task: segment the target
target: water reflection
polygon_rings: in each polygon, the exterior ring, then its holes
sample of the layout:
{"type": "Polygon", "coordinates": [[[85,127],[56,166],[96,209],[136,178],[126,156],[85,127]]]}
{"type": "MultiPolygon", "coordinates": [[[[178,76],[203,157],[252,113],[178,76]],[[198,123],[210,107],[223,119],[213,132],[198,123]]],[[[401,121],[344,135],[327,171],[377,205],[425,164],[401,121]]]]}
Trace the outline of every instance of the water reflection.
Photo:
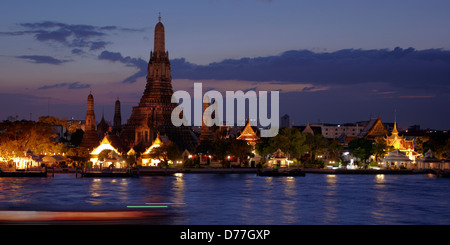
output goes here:
{"type": "Polygon", "coordinates": [[[297,222],[299,217],[296,215],[296,211],[298,203],[297,201],[298,197],[297,187],[296,182],[296,178],[292,177],[284,177],[282,180],[282,185],[280,186],[284,186],[284,195],[286,199],[282,202],[282,208],[283,218],[285,222],[289,224],[293,224],[297,222]]]}
{"type": "Polygon", "coordinates": [[[120,181],[119,186],[119,188],[118,188],[121,195],[119,195],[119,197],[120,201],[124,203],[128,201],[129,197],[129,192],[130,194],[129,188],[129,184],[127,179],[126,178],[122,178],[120,181]]]}
{"type": "Polygon", "coordinates": [[[338,205],[337,194],[336,195],[338,176],[336,175],[326,175],[326,190],[324,198],[324,209],[323,216],[325,225],[326,224],[334,224],[336,223],[337,215],[337,210],[336,206],[338,205]]]}
{"type": "Polygon", "coordinates": [[[279,215],[279,213],[278,212],[274,212],[276,208],[277,207],[273,208],[276,203],[273,197],[277,194],[274,190],[274,186],[275,178],[273,177],[263,177],[264,181],[263,183],[261,192],[262,192],[261,196],[263,197],[261,201],[262,201],[261,205],[262,211],[266,216],[266,220],[265,221],[269,223],[273,223],[274,221],[273,219],[274,215],[279,215]]]}
{"type": "Polygon", "coordinates": [[[98,197],[102,196],[100,195],[101,191],[101,185],[102,179],[96,178],[97,179],[93,179],[89,190],[90,196],[90,197],[87,201],[87,202],[92,204],[97,205],[102,203],[102,199],[98,197]]]}
{"type": "Polygon", "coordinates": [[[71,175],[56,175],[50,178],[32,178],[12,179],[0,178],[0,220],[7,222],[9,220],[37,222],[44,220],[49,223],[58,222],[68,222],[72,219],[83,218],[83,222],[89,219],[107,223],[121,223],[173,224],[186,225],[233,224],[237,225],[252,224],[268,225],[299,224],[450,224],[449,198],[450,180],[442,178],[430,178],[420,175],[399,176],[395,175],[333,175],[311,174],[304,177],[260,177],[253,175],[178,174],[174,176],[142,176],[138,178],[76,178],[71,175]],[[127,209],[126,204],[160,205],[164,204],[170,207],[158,209],[127,209]],[[110,207],[122,207],[122,209],[110,209],[110,207]]]}
{"type": "MultiPolygon", "coordinates": [[[[376,175],[375,176],[375,182],[379,184],[385,183],[386,179],[385,181],[385,175],[383,174],[378,174],[376,175]]],[[[378,185],[383,187],[385,186],[383,185],[378,185]]]]}
{"type": "Polygon", "coordinates": [[[172,182],[172,189],[174,197],[173,198],[173,202],[176,203],[185,203],[185,192],[186,194],[185,181],[183,175],[183,173],[177,173],[173,176],[175,177],[173,181],[172,182]]]}

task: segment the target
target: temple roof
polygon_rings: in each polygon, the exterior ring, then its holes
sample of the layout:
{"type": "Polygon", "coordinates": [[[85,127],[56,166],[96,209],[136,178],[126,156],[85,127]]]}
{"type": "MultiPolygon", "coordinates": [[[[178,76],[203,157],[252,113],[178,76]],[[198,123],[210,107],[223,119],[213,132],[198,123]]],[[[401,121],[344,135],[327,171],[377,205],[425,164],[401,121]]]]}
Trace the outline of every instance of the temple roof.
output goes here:
{"type": "Polygon", "coordinates": [[[314,135],[314,132],[311,127],[309,123],[308,123],[304,130],[303,129],[302,134],[310,134],[314,135]]]}
{"type": "Polygon", "coordinates": [[[385,162],[411,162],[412,160],[407,157],[404,153],[397,149],[394,150],[388,153],[388,155],[382,159],[385,162]]]}
{"type": "Polygon", "coordinates": [[[419,160],[419,161],[424,162],[438,162],[441,160],[437,158],[436,158],[434,154],[431,150],[430,148],[424,155],[425,156],[420,159],[419,160]]]}
{"type": "Polygon", "coordinates": [[[109,135],[105,135],[101,142],[99,146],[94,149],[90,154],[93,155],[98,155],[101,151],[106,150],[111,150],[117,153],[118,154],[120,154],[117,148],[113,146],[112,141],[109,135]]]}
{"type": "Polygon", "coordinates": [[[260,138],[256,135],[256,133],[250,125],[249,121],[248,121],[245,127],[241,132],[241,134],[236,138],[242,140],[252,139],[255,140],[260,138]]]}
{"type": "Polygon", "coordinates": [[[143,155],[150,154],[152,150],[153,149],[161,146],[163,143],[160,138],[160,136],[158,133],[157,136],[155,140],[153,142],[151,146],[147,148],[145,152],[144,151],[143,155]]]}
{"type": "Polygon", "coordinates": [[[388,132],[385,126],[382,122],[379,116],[375,119],[371,119],[367,124],[363,130],[362,130],[358,136],[359,137],[367,137],[372,138],[370,137],[385,136],[388,132]]]}

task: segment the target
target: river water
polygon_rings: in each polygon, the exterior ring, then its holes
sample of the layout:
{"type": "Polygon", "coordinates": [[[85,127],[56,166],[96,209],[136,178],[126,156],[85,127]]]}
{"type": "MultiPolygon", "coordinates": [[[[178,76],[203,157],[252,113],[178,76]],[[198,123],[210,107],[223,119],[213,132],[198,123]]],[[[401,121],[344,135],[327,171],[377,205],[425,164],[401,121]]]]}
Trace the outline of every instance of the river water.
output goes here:
{"type": "Polygon", "coordinates": [[[437,178],[430,175],[348,175],[308,174],[304,177],[261,177],[254,174],[178,174],[174,176],[141,176],[137,178],[76,178],[74,174],[55,174],[54,177],[41,178],[37,177],[25,178],[0,178],[0,223],[36,223],[41,224],[85,222],[89,223],[124,224],[191,225],[373,225],[419,224],[446,225],[450,224],[450,178],[437,178]]]}

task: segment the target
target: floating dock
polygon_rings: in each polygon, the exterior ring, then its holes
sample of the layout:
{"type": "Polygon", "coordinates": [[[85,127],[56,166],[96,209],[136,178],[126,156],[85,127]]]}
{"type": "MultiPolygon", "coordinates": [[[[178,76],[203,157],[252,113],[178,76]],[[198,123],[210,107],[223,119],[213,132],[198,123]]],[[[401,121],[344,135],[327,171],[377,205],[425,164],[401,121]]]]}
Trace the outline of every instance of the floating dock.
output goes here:
{"type": "MultiPolygon", "coordinates": [[[[22,170],[6,171],[2,171],[0,168],[0,177],[47,177],[48,175],[48,169],[46,168],[44,168],[44,170],[22,170]]],[[[54,176],[54,169],[51,174],[54,176]]],[[[52,169],[54,168],[49,168],[52,169]]]]}

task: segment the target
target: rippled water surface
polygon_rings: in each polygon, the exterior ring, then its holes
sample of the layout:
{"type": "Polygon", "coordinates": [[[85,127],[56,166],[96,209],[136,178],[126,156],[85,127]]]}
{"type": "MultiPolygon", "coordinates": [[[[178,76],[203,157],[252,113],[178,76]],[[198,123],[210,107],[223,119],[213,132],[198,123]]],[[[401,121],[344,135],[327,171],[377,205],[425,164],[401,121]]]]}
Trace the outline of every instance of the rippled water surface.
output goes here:
{"type": "Polygon", "coordinates": [[[53,177],[41,178],[0,178],[0,222],[4,223],[19,222],[31,222],[44,223],[85,221],[92,222],[137,224],[218,225],[245,225],[249,224],[268,225],[322,224],[450,224],[450,179],[433,177],[428,175],[340,175],[308,174],[304,177],[260,177],[253,174],[187,174],[175,176],[142,176],[138,178],[76,178],[74,174],[57,174],[53,177]]]}

